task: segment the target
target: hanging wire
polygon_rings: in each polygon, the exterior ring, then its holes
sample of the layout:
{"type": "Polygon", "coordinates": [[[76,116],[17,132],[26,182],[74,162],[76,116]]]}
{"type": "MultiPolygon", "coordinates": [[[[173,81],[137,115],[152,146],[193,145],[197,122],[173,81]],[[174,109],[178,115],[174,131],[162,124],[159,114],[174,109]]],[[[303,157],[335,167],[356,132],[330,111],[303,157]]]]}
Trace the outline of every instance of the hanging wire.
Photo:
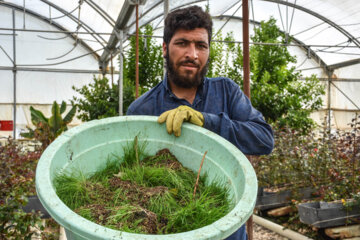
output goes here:
{"type": "Polygon", "coordinates": [[[304,63],[305,65],[305,62],[309,59],[307,55],[303,61],[302,61],[300,65],[296,66],[296,70],[297,69],[303,65],[304,63]]]}
{"type": "Polygon", "coordinates": [[[159,22],[158,22],[154,28],[154,30],[158,29],[159,25],[164,21],[164,16],[162,16],[159,22]]]}
{"type": "Polygon", "coordinates": [[[49,20],[50,24],[52,24],[51,11],[51,7],[49,4],[49,20]]]}
{"type": "Polygon", "coordinates": [[[37,37],[48,40],[61,40],[66,38],[70,36],[69,35],[63,36],[65,37],[53,38],[46,37],[39,35],[37,35],[37,37]]]}
{"type": "Polygon", "coordinates": [[[325,24],[325,22],[322,22],[318,24],[308,28],[309,29],[306,29],[297,33],[292,35],[293,36],[295,36],[308,31],[323,24],[325,24]]]}
{"type": "Polygon", "coordinates": [[[105,47],[103,47],[101,48],[90,52],[73,58],[63,61],[55,63],[43,64],[18,64],[17,66],[21,67],[32,66],[50,66],[57,65],[65,63],[76,60],[83,57],[90,55],[105,49],[105,47]]]}
{"type": "MultiPolygon", "coordinates": [[[[253,4],[253,0],[250,0],[251,8],[252,12],[253,22],[255,22],[254,8],[253,4]]],[[[255,32],[255,28],[256,28],[254,23],[253,25],[253,29],[255,32]]]]}
{"type": "MultiPolygon", "coordinates": [[[[286,5],[286,33],[285,31],[286,35],[288,35],[288,31],[289,33],[288,28],[289,28],[288,25],[288,5],[286,5]]],[[[285,1],[288,3],[288,0],[285,1]]],[[[287,40],[287,36],[286,37],[286,42],[287,40]]]]}
{"type": "Polygon", "coordinates": [[[81,13],[81,5],[82,5],[84,0],[79,0],[78,16],[78,24],[75,36],[76,41],[77,43],[78,36],[78,32],[81,27],[81,23],[80,19],[81,13]]]}
{"type": "Polygon", "coordinates": [[[26,9],[25,4],[25,0],[23,0],[23,28],[26,29],[25,21],[26,9]]]}
{"type": "Polygon", "coordinates": [[[360,56],[360,53],[350,53],[342,52],[332,51],[316,50],[316,52],[329,53],[336,54],[345,55],[360,56]]]}
{"type": "MultiPolygon", "coordinates": [[[[294,14],[295,10],[295,7],[293,7],[292,17],[291,18],[289,30],[288,32],[290,36],[290,34],[293,21],[294,14]]],[[[298,0],[295,0],[294,6],[295,4],[296,6],[296,1],[298,0]]]]}
{"type": "Polygon", "coordinates": [[[347,26],[360,25],[360,23],[354,23],[350,24],[339,24],[339,26],[347,26]]]}
{"type": "Polygon", "coordinates": [[[318,32],[307,38],[301,41],[303,41],[304,42],[309,40],[320,34],[322,32],[329,29],[330,27],[331,29],[331,26],[327,26],[327,27],[318,32]]]}
{"type": "MultiPolygon", "coordinates": [[[[89,26],[85,23],[83,23],[82,26],[82,28],[88,31],[83,34],[91,34],[94,38],[94,39],[98,40],[98,43],[103,47],[105,47],[106,46],[102,43],[107,41],[101,36],[103,34],[108,35],[112,33],[100,33],[95,31],[89,26]],[[102,42],[98,39],[100,39],[104,42],[102,42]]],[[[52,1],[44,0],[38,0],[45,3],[54,8],[65,15],[66,16],[73,21],[76,22],[77,18],[73,15],[68,12],[64,11],[61,7],[59,7],[51,2],[52,1]]],[[[67,33],[71,33],[68,31],[63,31],[63,32],[67,33]]],[[[43,31],[45,32],[50,32],[48,31],[43,31]]],[[[77,9],[76,7],[75,11],[77,9]]],[[[43,32],[42,31],[38,31],[41,32],[43,32]]],[[[55,32],[54,30],[53,32],[55,32]]]]}
{"type": "Polygon", "coordinates": [[[103,9],[93,1],[91,0],[84,0],[92,9],[102,16],[102,18],[114,28],[116,23],[114,19],[103,9]]]}
{"type": "Polygon", "coordinates": [[[220,14],[220,16],[223,15],[237,4],[238,4],[238,1],[234,1],[236,2],[230,6],[224,11],[220,14]]]}
{"type": "MultiPolygon", "coordinates": [[[[50,20],[59,19],[65,17],[67,17],[77,10],[80,6],[81,5],[78,6],[74,9],[69,12],[67,12],[67,13],[60,16],[56,17],[50,18],[50,20]]],[[[51,8],[50,4],[49,6],[49,10],[51,8]]],[[[49,16],[51,17],[51,15],[49,16]]]]}
{"type": "Polygon", "coordinates": [[[242,6],[242,4],[240,4],[240,5],[234,12],[226,21],[218,30],[217,33],[211,38],[216,38],[216,37],[220,32],[223,28],[230,20],[237,12],[242,6]]]}
{"type": "MultiPolygon", "coordinates": [[[[331,51],[333,52],[336,53],[334,52],[339,52],[339,51],[344,49],[348,47],[351,43],[351,41],[347,41],[348,44],[346,46],[342,46],[338,48],[340,49],[331,51]]],[[[324,49],[319,49],[321,50],[317,50],[320,51],[324,51],[324,49]]]]}
{"type": "Polygon", "coordinates": [[[346,96],[344,97],[349,100],[358,110],[360,110],[359,106],[353,101],[352,100],[351,98],[346,95],[348,94],[346,94],[337,86],[332,82],[330,80],[330,84],[331,84],[339,91],[344,95],[342,96],[346,96]]]}
{"type": "MultiPolygon", "coordinates": [[[[67,16],[68,16],[75,11],[81,6],[79,4],[76,8],[69,12],[61,16],[52,18],[51,15],[51,7],[49,4],[49,20],[50,24],[52,24],[52,20],[61,18],[67,16]]],[[[37,35],[37,37],[48,40],[61,40],[66,38],[70,36],[69,35],[63,36],[65,37],[55,38],[50,38],[39,35],[37,35]]]]}
{"type": "Polygon", "coordinates": [[[59,59],[63,57],[64,57],[69,54],[76,48],[78,44],[77,45],[78,40],[77,39],[73,47],[67,52],[60,56],[51,58],[46,58],[46,60],[54,60],[59,59]]]}
{"type": "Polygon", "coordinates": [[[9,59],[14,65],[15,65],[14,61],[12,59],[2,46],[0,44],[0,48],[9,59]]]}
{"type": "Polygon", "coordinates": [[[279,12],[282,25],[284,31],[286,34],[286,31],[284,25],[282,16],[279,2],[278,5],[277,3],[279,12]]]}
{"type": "MultiPolygon", "coordinates": [[[[337,44],[333,47],[344,47],[342,46],[338,46],[345,43],[349,43],[350,42],[351,44],[351,40],[350,39],[348,40],[337,44]]],[[[319,50],[325,50],[331,48],[329,47],[324,47],[326,48],[318,49],[319,50]]],[[[350,44],[349,44],[345,47],[349,47],[350,44]]],[[[360,39],[360,37],[358,38],[356,39],[360,39]]]]}
{"type": "MultiPolygon", "coordinates": [[[[296,44],[290,43],[292,44],[276,43],[272,43],[254,42],[250,42],[250,44],[259,45],[266,45],[281,46],[285,46],[306,47],[324,47],[333,48],[344,47],[344,46],[334,45],[316,44],[310,44],[305,46],[304,44],[296,44]]],[[[217,42],[232,43],[241,44],[244,42],[240,41],[236,41],[220,40],[212,40],[212,42],[217,42]]],[[[141,37],[159,38],[163,38],[163,36],[149,35],[138,35],[141,37]]],[[[348,45],[350,46],[345,46],[347,48],[360,48],[357,46],[352,46],[348,45]]],[[[127,34],[127,36],[135,36],[135,34],[127,34]]]]}
{"type": "MultiPolygon", "coordinates": [[[[75,37],[75,43],[73,47],[68,51],[62,55],[55,57],[50,58],[46,58],[46,60],[54,60],[62,58],[66,56],[72,52],[78,45],[79,41],[80,42],[78,37],[79,31],[82,25],[81,24],[80,18],[81,14],[81,5],[83,4],[83,0],[81,0],[79,1],[78,12],[78,21],[77,23],[78,25],[76,29],[74,39],[75,37]]],[[[59,39],[62,39],[66,37],[65,35],[65,37],[59,39]]],[[[52,39],[55,40],[57,39],[52,39]]]]}
{"type": "MultiPolygon", "coordinates": [[[[99,43],[99,41],[91,39],[86,39],[82,38],[81,41],[84,41],[85,43],[85,41],[99,43]]],[[[102,44],[106,44],[106,42],[101,42],[102,44]]]]}

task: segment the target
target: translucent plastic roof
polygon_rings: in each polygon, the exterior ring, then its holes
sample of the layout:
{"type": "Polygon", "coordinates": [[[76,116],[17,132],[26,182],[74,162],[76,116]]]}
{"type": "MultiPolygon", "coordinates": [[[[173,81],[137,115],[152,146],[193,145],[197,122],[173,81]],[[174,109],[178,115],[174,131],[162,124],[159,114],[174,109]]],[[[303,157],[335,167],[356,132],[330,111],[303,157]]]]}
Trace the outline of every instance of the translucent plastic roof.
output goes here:
{"type": "MultiPolygon", "coordinates": [[[[119,39],[126,41],[130,35],[135,33],[135,3],[139,2],[139,25],[152,24],[158,37],[162,37],[165,9],[169,11],[190,5],[198,5],[204,8],[208,5],[214,22],[214,34],[221,30],[223,34],[232,30],[236,41],[242,42],[242,0],[85,0],[0,0],[0,77],[1,81],[0,94],[0,119],[17,119],[16,125],[24,127],[29,123],[28,104],[37,104],[50,112],[52,100],[62,101],[71,99],[75,93],[69,86],[75,85],[79,87],[90,82],[93,74],[109,73],[107,66],[111,63],[117,67],[117,61],[109,61],[119,53],[119,39]]],[[[288,50],[297,56],[298,61],[295,66],[305,76],[316,74],[327,86],[327,92],[324,98],[324,108],[315,114],[315,118],[320,119],[329,113],[338,127],[345,128],[350,121],[354,113],[360,110],[359,88],[360,84],[360,0],[248,0],[250,21],[250,36],[254,26],[273,17],[282,31],[292,37],[288,50]]],[[[111,74],[112,81],[116,81],[115,77],[111,74]]]]}
{"type": "MultiPolygon", "coordinates": [[[[360,0],[326,0],[249,0],[249,13],[251,22],[258,23],[263,20],[267,20],[272,16],[276,19],[280,29],[294,38],[296,43],[303,44],[328,66],[336,64],[352,64],[360,58],[360,0]]],[[[96,51],[96,56],[101,56],[100,61],[108,61],[111,52],[115,54],[118,40],[115,34],[120,29],[129,34],[134,33],[135,29],[135,13],[133,4],[137,0],[121,0],[115,1],[93,0],[82,0],[78,1],[68,0],[0,0],[0,6],[11,7],[16,7],[18,14],[24,14],[23,21],[19,28],[31,29],[26,24],[27,13],[39,18],[55,26],[61,31],[68,31],[74,40],[79,42],[90,51],[96,51]]],[[[168,0],[169,10],[171,10],[191,4],[196,4],[202,6],[209,5],[211,14],[214,18],[215,34],[219,28],[241,32],[242,2],[237,0],[223,0],[219,1],[213,0],[202,1],[186,0],[168,0]]],[[[150,23],[157,28],[161,28],[163,24],[164,8],[164,1],[160,0],[137,1],[145,4],[139,6],[140,25],[150,23]]],[[[12,27],[5,23],[0,23],[0,33],[12,27]]],[[[40,33],[40,37],[47,38],[49,33],[40,33]]]]}

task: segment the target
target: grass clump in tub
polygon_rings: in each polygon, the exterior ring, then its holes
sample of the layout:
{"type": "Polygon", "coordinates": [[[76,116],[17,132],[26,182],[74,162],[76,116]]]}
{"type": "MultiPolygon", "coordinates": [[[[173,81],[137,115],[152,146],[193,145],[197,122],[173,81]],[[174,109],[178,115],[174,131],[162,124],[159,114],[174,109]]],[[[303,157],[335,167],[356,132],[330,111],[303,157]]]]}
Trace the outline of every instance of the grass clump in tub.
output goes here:
{"type": "Polygon", "coordinates": [[[178,233],[193,230],[210,224],[224,216],[229,212],[232,206],[227,188],[217,182],[213,182],[206,186],[206,176],[200,178],[195,198],[193,196],[196,174],[184,167],[168,149],[163,149],[157,152],[155,156],[145,156],[144,151],[144,145],[139,147],[136,137],[134,142],[124,149],[124,155],[108,162],[105,167],[91,176],[86,176],[79,171],[68,175],[64,174],[56,176],[54,182],[57,194],[64,203],[79,215],[91,221],[109,228],[133,233],[152,234],[163,234],[178,233]]]}

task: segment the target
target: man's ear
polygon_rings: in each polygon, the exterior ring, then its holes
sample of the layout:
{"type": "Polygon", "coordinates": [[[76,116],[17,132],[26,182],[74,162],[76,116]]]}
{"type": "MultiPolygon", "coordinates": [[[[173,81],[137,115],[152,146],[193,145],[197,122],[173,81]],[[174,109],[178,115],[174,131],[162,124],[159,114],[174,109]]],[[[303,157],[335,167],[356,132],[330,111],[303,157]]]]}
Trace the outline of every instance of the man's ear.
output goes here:
{"type": "Polygon", "coordinates": [[[164,41],[162,46],[163,50],[163,57],[166,57],[167,51],[167,46],[165,42],[164,41]]]}

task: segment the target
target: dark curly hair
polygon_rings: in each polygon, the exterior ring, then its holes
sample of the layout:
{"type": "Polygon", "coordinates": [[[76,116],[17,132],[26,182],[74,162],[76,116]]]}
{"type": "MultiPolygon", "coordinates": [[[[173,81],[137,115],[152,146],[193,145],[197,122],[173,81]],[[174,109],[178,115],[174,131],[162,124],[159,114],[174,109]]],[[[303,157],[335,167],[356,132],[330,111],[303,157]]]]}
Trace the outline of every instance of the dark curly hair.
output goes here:
{"type": "Polygon", "coordinates": [[[184,8],[173,11],[168,14],[165,20],[164,35],[163,39],[167,46],[175,33],[179,29],[192,30],[196,28],[205,28],[208,33],[209,44],[210,44],[212,32],[212,21],[211,17],[208,13],[204,11],[198,6],[193,6],[184,8]]]}

